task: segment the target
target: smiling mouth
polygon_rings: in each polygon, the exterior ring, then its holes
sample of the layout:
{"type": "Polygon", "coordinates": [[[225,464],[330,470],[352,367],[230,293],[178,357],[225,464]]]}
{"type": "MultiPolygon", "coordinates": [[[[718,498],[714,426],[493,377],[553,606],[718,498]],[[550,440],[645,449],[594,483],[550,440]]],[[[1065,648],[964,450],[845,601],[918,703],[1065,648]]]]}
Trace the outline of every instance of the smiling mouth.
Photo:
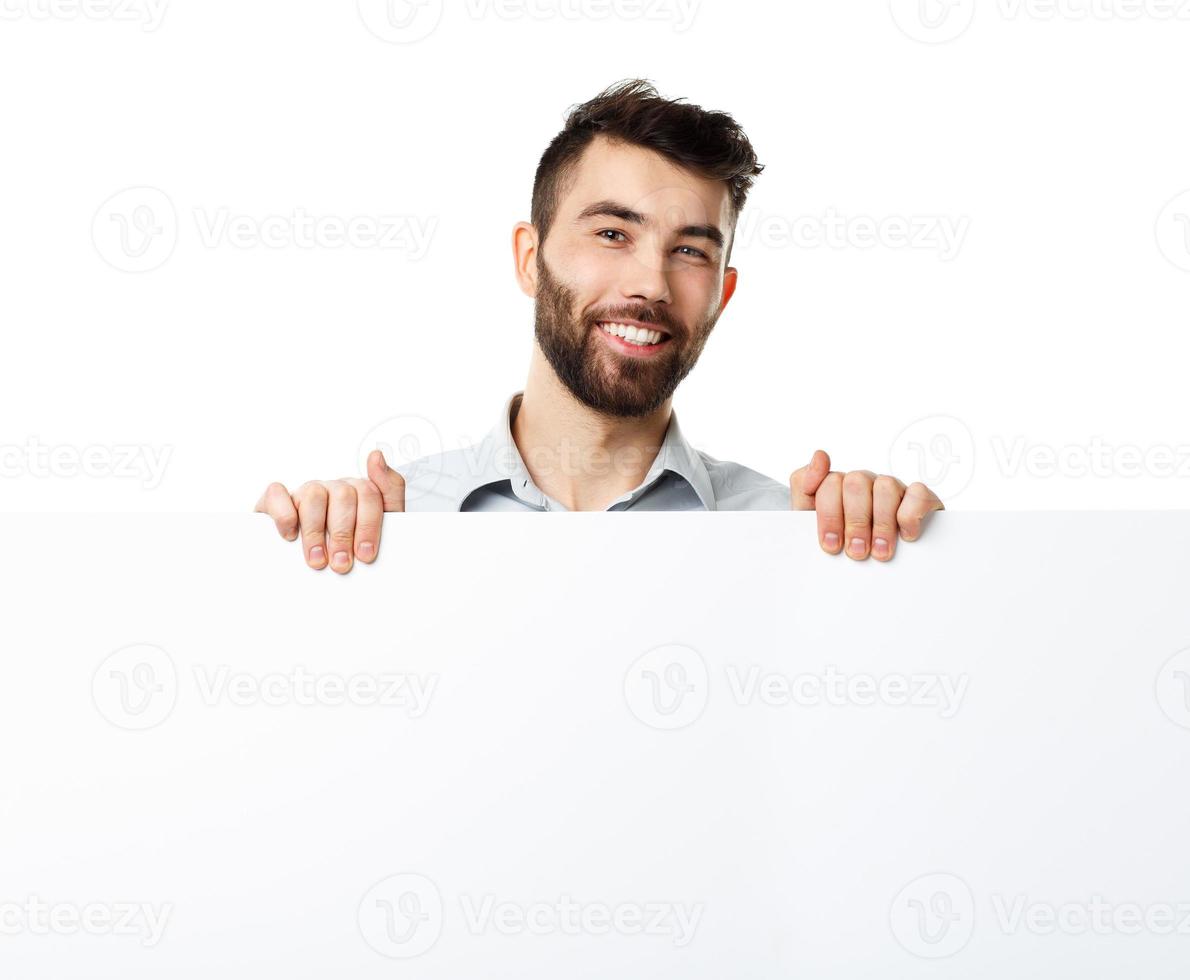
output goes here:
{"type": "Polygon", "coordinates": [[[603,332],[621,340],[626,344],[646,350],[658,348],[671,338],[667,331],[658,328],[648,327],[611,321],[605,321],[597,324],[603,332]]]}

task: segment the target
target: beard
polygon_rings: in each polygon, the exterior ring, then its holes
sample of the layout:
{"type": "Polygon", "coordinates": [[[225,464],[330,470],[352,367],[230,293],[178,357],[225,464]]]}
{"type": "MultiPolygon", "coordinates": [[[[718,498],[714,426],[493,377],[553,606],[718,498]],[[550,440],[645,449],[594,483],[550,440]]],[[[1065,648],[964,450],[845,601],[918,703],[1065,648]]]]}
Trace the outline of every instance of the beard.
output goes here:
{"type": "Polygon", "coordinates": [[[634,418],[650,415],[666,402],[695,365],[718,315],[708,318],[692,333],[675,320],[665,305],[610,307],[575,316],[575,292],[553,277],[537,251],[538,289],[535,301],[535,339],[561,383],[582,403],[602,415],[621,418],[634,418]],[[659,327],[671,335],[661,350],[648,358],[619,354],[595,335],[600,322],[630,319],[659,327]]]}

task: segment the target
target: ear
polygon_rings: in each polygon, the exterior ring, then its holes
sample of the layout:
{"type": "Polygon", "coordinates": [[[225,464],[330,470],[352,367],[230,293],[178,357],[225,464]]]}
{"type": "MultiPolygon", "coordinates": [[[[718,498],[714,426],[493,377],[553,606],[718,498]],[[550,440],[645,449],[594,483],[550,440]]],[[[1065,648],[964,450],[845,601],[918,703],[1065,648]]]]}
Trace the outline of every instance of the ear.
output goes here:
{"type": "Polygon", "coordinates": [[[723,283],[722,298],[720,304],[719,311],[721,314],[734,293],[737,283],[738,272],[736,268],[728,266],[725,270],[723,283]]]}
{"type": "Polygon", "coordinates": [[[537,229],[530,223],[522,221],[515,224],[513,229],[512,242],[516,278],[521,289],[528,297],[535,297],[537,290],[537,276],[536,261],[538,245],[537,229]]]}

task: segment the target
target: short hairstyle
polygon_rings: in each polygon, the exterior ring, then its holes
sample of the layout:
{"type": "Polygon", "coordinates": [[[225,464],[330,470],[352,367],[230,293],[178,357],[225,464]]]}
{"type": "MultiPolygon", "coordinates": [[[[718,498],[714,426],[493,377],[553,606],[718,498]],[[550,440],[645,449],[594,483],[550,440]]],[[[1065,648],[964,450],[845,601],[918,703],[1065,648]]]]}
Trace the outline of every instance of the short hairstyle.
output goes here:
{"type": "Polygon", "coordinates": [[[730,114],[662,98],[649,80],[631,79],[616,82],[590,101],[572,107],[561,132],[554,138],[542,156],[534,180],[530,220],[544,242],[556,216],[557,206],[575,175],[576,162],[597,134],[655,151],[679,165],[703,177],[728,182],[734,225],[756,176],[764,169],[744,131],[730,114]]]}

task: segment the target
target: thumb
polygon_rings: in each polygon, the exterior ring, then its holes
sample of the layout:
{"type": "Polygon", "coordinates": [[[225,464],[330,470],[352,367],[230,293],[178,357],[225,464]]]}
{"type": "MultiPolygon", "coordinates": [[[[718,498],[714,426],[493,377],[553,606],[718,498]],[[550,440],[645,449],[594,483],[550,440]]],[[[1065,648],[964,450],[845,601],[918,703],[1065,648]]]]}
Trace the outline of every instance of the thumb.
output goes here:
{"type": "Polygon", "coordinates": [[[791,510],[815,510],[814,494],[830,471],[830,457],[824,450],[816,450],[808,464],[795,471],[790,478],[791,510]]]}
{"type": "Polygon", "coordinates": [[[388,466],[382,451],[378,449],[372,451],[367,458],[367,469],[368,477],[382,493],[384,512],[403,512],[405,508],[405,481],[400,473],[388,466]]]}

